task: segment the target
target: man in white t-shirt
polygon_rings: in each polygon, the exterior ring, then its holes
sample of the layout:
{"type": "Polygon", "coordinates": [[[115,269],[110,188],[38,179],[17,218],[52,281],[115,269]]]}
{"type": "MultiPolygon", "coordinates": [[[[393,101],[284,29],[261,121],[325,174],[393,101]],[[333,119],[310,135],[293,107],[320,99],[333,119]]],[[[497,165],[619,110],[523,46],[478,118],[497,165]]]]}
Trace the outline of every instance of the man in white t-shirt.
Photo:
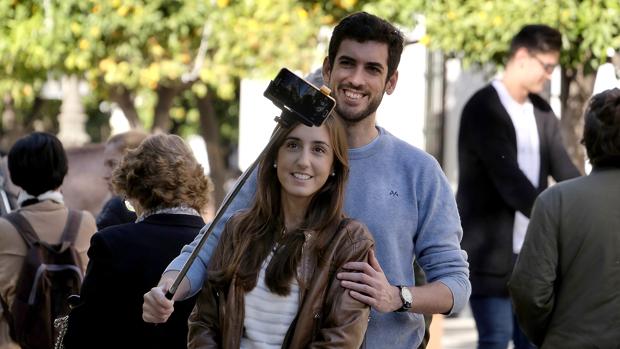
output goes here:
{"type": "Polygon", "coordinates": [[[531,209],[537,195],[548,186],[548,175],[559,181],[579,176],[579,172],[568,156],[561,140],[559,123],[548,103],[538,96],[558,63],[562,40],[558,31],[545,25],[526,25],[512,40],[507,64],[502,78],[494,81],[474,94],[463,108],[459,137],[459,182],[457,201],[464,231],[462,246],[469,255],[472,294],[470,301],[479,336],[478,348],[506,348],[512,338],[516,349],[533,347],[515,324],[507,283],[524,239],[531,209]]]}

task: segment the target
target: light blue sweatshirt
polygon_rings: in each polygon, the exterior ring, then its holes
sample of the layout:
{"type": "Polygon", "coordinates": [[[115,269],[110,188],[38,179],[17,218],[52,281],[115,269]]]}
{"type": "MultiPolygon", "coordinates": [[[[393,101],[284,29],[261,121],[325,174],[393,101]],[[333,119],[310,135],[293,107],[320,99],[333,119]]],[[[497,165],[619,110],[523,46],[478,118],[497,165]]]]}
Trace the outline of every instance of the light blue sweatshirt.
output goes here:
{"type": "MultiPolygon", "coordinates": [[[[419,264],[424,269],[428,282],[440,281],[451,290],[455,302],[451,312],[458,312],[466,305],[471,291],[466,253],[460,247],[462,231],[454,196],[444,174],[435,159],[428,154],[395,137],[378,126],[379,136],[366,146],[349,150],[350,172],[345,201],[345,214],[366,223],[376,242],[376,255],[391,285],[414,285],[413,261],[416,256],[419,264]]],[[[373,309],[365,341],[368,348],[417,348],[424,335],[424,320],[420,313],[379,313],[373,309]]],[[[191,287],[191,294],[197,293],[204,282],[208,262],[218,242],[224,223],[231,214],[239,209],[248,207],[255,191],[256,177],[253,173],[210,236],[187,274],[191,287]]],[[[199,237],[192,244],[184,247],[180,255],[168,266],[167,270],[180,270],[198,241],[199,237]]]]}

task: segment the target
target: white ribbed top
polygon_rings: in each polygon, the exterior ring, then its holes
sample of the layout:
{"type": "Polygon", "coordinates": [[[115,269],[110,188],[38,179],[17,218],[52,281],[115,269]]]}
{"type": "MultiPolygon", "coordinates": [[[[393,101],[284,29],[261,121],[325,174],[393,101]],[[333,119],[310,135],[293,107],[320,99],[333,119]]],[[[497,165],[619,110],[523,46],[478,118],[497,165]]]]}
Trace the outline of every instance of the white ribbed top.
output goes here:
{"type": "MultiPolygon", "coordinates": [[[[534,112],[534,107],[528,98],[525,103],[521,104],[514,100],[511,96],[503,83],[499,80],[495,80],[491,83],[500,97],[500,101],[508,113],[515,129],[517,152],[517,160],[519,167],[535,188],[539,186],[540,164],[540,140],[534,112]]],[[[513,253],[519,254],[523,244],[529,222],[530,219],[517,210],[515,213],[513,229],[513,253]]]]}
{"type": "Polygon", "coordinates": [[[285,336],[298,310],[299,304],[299,287],[296,279],[294,277],[291,286],[291,292],[286,296],[280,296],[270,291],[265,283],[265,271],[268,264],[271,259],[272,255],[269,255],[263,263],[259,274],[256,287],[245,295],[245,307],[244,330],[240,345],[240,349],[272,349],[281,348],[285,336]]]}

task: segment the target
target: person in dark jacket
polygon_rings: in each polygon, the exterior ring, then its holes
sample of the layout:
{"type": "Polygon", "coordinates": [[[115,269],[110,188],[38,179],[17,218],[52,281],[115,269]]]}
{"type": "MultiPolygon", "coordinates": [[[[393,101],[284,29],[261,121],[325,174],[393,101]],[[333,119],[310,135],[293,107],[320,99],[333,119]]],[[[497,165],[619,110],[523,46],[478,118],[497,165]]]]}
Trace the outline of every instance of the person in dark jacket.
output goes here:
{"type": "MultiPolygon", "coordinates": [[[[149,135],[136,129],[111,136],[106,143],[104,151],[104,178],[108,183],[110,192],[114,192],[111,182],[112,171],[117,167],[124,155],[130,150],[138,147],[141,142],[149,135]]],[[[100,231],[109,226],[127,223],[135,221],[137,217],[135,212],[128,209],[124,199],[119,196],[113,194],[111,198],[106,202],[97,217],[97,226],[100,231]]]]}
{"type": "Polygon", "coordinates": [[[174,303],[176,314],[165,324],[156,326],[142,322],[142,308],[143,296],[158,280],[165,267],[178,253],[183,245],[190,243],[204,225],[201,215],[206,208],[208,195],[212,188],[212,184],[186,144],[180,137],[173,135],[154,135],[144,140],[138,148],[129,151],[112,174],[112,183],[117,193],[131,202],[138,216],[137,222],[111,226],[100,231],[93,236],[88,253],[90,259],[80,295],[80,305],[73,309],[69,317],[68,328],[64,341],[65,348],[187,348],[187,320],[196,298],[174,303]]]}
{"type": "Polygon", "coordinates": [[[516,325],[507,288],[507,283],[523,241],[531,209],[537,195],[548,186],[549,175],[559,182],[581,175],[564,149],[560,134],[559,122],[548,103],[539,96],[558,62],[561,48],[561,33],[545,25],[526,25],[516,34],[511,43],[509,58],[501,79],[495,80],[472,96],[463,108],[458,142],[459,174],[458,192],[456,198],[463,229],[462,248],[468,253],[472,288],[470,303],[478,332],[478,349],[506,349],[511,338],[516,349],[533,347],[516,325]]]}
{"type": "Polygon", "coordinates": [[[587,176],[556,184],[542,193],[536,200],[525,240],[510,281],[510,291],[519,323],[532,342],[542,348],[617,348],[620,343],[620,114],[620,90],[616,88],[596,95],[592,98],[585,113],[585,125],[583,139],[593,171],[587,176]]]}

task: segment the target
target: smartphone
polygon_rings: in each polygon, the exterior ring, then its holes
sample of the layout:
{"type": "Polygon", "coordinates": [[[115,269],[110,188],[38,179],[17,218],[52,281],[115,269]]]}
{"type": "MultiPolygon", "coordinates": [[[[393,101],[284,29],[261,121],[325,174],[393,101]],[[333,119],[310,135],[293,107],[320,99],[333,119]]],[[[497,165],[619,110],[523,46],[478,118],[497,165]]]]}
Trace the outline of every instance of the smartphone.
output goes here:
{"type": "Polygon", "coordinates": [[[282,68],[275,78],[271,81],[264,93],[264,96],[271,100],[278,108],[288,112],[299,121],[308,126],[320,126],[335,106],[335,99],[312,84],[292,72],[286,68],[282,68]]]}

